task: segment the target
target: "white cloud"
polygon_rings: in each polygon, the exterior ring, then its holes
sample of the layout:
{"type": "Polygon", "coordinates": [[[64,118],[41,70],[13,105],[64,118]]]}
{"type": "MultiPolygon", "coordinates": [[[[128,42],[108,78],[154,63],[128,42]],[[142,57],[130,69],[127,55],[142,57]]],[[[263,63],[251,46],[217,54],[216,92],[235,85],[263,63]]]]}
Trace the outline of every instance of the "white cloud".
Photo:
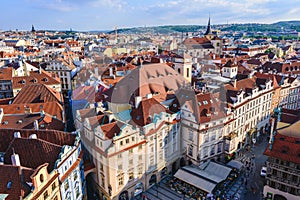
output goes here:
{"type": "Polygon", "coordinates": [[[94,1],[90,1],[89,4],[92,7],[97,8],[101,8],[106,9],[110,7],[111,8],[116,8],[120,10],[124,8],[127,4],[126,1],[118,0],[92,0],[94,1]]]}

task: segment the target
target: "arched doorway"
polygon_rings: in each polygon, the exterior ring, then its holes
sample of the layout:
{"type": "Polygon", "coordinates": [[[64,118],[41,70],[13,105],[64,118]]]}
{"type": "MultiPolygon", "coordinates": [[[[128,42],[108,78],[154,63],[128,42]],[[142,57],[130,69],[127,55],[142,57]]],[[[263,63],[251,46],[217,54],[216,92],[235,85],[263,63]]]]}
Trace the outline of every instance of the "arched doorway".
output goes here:
{"type": "Polygon", "coordinates": [[[153,186],[152,185],[156,184],[157,180],[157,178],[155,174],[153,174],[150,179],[149,182],[149,186],[153,186]]]}
{"type": "Polygon", "coordinates": [[[167,174],[167,169],[168,168],[164,167],[161,172],[161,179],[165,177],[167,174]]]}
{"type": "Polygon", "coordinates": [[[119,196],[119,200],[129,200],[129,196],[128,191],[123,191],[119,196]]]}
{"type": "Polygon", "coordinates": [[[288,199],[283,196],[278,194],[277,194],[274,195],[274,200],[286,200],[288,199]]]}

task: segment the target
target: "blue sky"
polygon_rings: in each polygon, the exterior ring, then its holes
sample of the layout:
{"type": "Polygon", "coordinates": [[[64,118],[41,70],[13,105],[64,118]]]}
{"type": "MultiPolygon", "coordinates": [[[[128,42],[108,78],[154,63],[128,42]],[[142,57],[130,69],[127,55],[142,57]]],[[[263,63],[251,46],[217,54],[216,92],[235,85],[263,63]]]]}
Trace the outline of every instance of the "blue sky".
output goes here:
{"type": "Polygon", "coordinates": [[[186,24],[194,24],[203,25],[207,24],[208,16],[210,12],[212,24],[229,23],[244,23],[248,22],[271,23],[283,20],[300,20],[300,0],[196,0],[4,0],[1,1],[0,22],[0,29],[5,30],[30,30],[32,23],[37,30],[44,29],[51,29],[68,30],[71,28],[74,30],[108,30],[112,29],[116,26],[120,28],[129,27],[163,25],[186,24]]]}

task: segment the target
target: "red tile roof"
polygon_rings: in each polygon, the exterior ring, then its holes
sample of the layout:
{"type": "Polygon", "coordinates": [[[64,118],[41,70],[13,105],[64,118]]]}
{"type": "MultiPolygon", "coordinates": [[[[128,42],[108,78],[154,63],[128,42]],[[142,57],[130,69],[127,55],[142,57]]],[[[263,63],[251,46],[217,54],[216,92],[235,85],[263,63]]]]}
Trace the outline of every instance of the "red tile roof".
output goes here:
{"type": "Polygon", "coordinates": [[[104,134],[106,139],[111,139],[116,135],[114,134],[118,135],[120,132],[120,128],[121,128],[123,124],[121,123],[119,123],[115,121],[116,122],[114,122],[107,124],[102,125],[101,128],[104,134]]]}
{"type": "MultiPolygon", "coordinates": [[[[57,119],[62,120],[63,120],[62,111],[63,111],[63,107],[57,102],[48,102],[44,103],[26,103],[26,107],[27,109],[30,108],[32,113],[38,113],[42,110],[46,113],[52,116],[56,116],[57,119]]],[[[4,112],[4,114],[21,114],[25,113],[25,108],[24,104],[18,104],[12,103],[14,104],[4,105],[0,105],[0,108],[2,108],[4,112]]]]}
{"type": "Polygon", "coordinates": [[[47,86],[43,84],[34,84],[30,85],[27,85],[22,88],[22,89],[15,98],[13,102],[13,104],[17,104],[36,103],[55,102],[59,102],[63,101],[62,95],[58,92],[47,86]]]}
{"type": "Polygon", "coordinates": [[[154,119],[154,114],[159,114],[163,112],[168,113],[170,113],[170,111],[162,105],[156,100],[153,98],[148,99],[142,100],[137,108],[133,108],[131,112],[132,121],[139,126],[144,126],[150,123],[152,123],[153,117],[154,119]]]}
{"type": "Polygon", "coordinates": [[[55,130],[35,130],[21,129],[23,130],[17,129],[0,129],[0,152],[5,152],[8,147],[10,143],[14,138],[14,133],[16,132],[20,132],[22,138],[28,138],[31,134],[36,134],[39,139],[61,146],[66,145],[73,146],[75,145],[76,135],[71,133],[64,132],[55,130]]]}
{"type": "Polygon", "coordinates": [[[0,181],[0,193],[3,194],[8,194],[8,197],[4,199],[7,200],[16,200],[26,196],[31,192],[31,188],[30,187],[26,182],[31,182],[30,176],[33,174],[34,170],[29,168],[9,165],[0,165],[0,172],[1,176],[0,181]],[[24,182],[21,182],[22,178],[24,178],[24,182]],[[11,181],[10,188],[8,186],[11,181]],[[22,175],[19,175],[21,171],[22,175]]]}
{"type": "Polygon", "coordinates": [[[154,94],[153,97],[159,102],[167,100],[169,94],[173,94],[187,81],[174,70],[166,64],[160,63],[156,64],[148,64],[141,67],[135,69],[129,74],[122,79],[113,87],[107,90],[106,95],[109,96],[107,100],[114,103],[129,103],[134,100],[132,95],[139,96],[145,98],[147,94],[154,94]]]}
{"type": "Polygon", "coordinates": [[[31,71],[29,76],[16,76],[12,78],[12,87],[15,89],[19,88],[23,88],[26,85],[33,84],[37,84],[54,85],[58,85],[60,84],[60,80],[58,76],[56,74],[52,74],[42,70],[40,74],[39,71],[31,71]]]}
{"type": "Polygon", "coordinates": [[[88,120],[92,130],[98,126],[98,125],[102,125],[110,123],[109,122],[109,120],[107,115],[103,115],[103,114],[101,115],[93,116],[88,118],[88,120]]]}
{"type": "Polygon", "coordinates": [[[94,103],[95,101],[95,94],[96,92],[94,86],[80,86],[76,88],[72,93],[72,100],[81,100],[85,99],[90,103],[94,103]]]}
{"type": "Polygon", "coordinates": [[[54,165],[60,154],[62,150],[62,146],[57,145],[40,139],[16,138],[14,138],[10,144],[10,145],[5,153],[4,158],[4,163],[7,164],[12,164],[11,160],[11,156],[14,150],[14,152],[19,155],[21,166],[23,166],[34,169],[38,168],[41,164],[49,163],[48,167],[48,171],[50,172],[54,169],[54,165]]]}
{"type": "Polygon", "coordinates": [[[0,69],[0,80],[12,80],[12,72],[13,68],[8,67],[4,67],[0,69]]]}
{"type": "Polygon", "coordinates": [[[297,137],[293,137],[286,135],[278,133],[275,135],[273,144],[269,144],[264,153],[264,155],[282,160],[300,164],[300,133],[298,128],[297,131],[297,137]]]}

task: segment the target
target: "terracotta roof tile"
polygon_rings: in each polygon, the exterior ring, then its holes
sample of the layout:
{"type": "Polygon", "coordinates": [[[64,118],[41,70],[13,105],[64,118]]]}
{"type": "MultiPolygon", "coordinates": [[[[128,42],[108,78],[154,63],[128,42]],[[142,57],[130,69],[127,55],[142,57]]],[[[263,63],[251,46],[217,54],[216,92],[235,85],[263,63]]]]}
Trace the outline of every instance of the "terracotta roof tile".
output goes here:
{"type": "Polygon", "coordinates": [[[8,197],[4,199],[7,200],[13,200],[20,199],[20,196],[24,197],[28,195],[31,191],[31,188],[25,183],[27,182],[31,182],[30,176],[31,176],[34,171],[33,169],[28,168],[9,165],[0,165],[0,172],[1,176],[0,181],[0,193],[3,194],[8,194],[8,197]],[[22,173],[24,180],[24,182],[20,181],[22,180],[20,173],[19,175],[20,171],[22,173]],[[10,186],[8,189],[9,184],[7,183],[11,182],[10,186]]]}
{"type": "Polygon", "coordinates": [[[115,135],[116,134],[117,136],[120,132],[120,127],[122,127],[122,123],[118,122],[114,121],[116,122],[114,122],[107,124],[102,125],[101,128],[104,134],[106,139],[112,139],[115,135]]]}
{"type": "Polygon", "coordinates": [[[94,87],[92,86],[80,86],[76,88],[72,93],[72,100],[81,100],[85,99],[90,103],[94,103],[95,101],[95,94],[96,92],[94,87]]]}
{"type": "Polygon", "coordinates": [[[148,64],[136,69],[132,70],[132,72],[119,81],[117,85],[107,90],[106,93],[109,96],[108,101],[115,103],[130,103],[134,102],[133,95],[138,96],[145,98],[147,94],[153,94],[153,98],[160,102],[167,99],[168,95],[172,90],[174,94],[185,82],[187,81],[174,70],[166,64],[160,63],[156,64],[148,64]]]}
{"type": "Polygon", "coordinates": [[[270,157],[276,158],[287,161],[295,163],[300,164],[300,134],[299,129],[295,130],[298,134],[293,137],[286,135],[280,134],[280,131],[275,135],[273,144],[269,144],[264,153],[264,155],[266,155],[270,157]]]}
{"type": "Polygon", "coordinates": [[[45,103],[26,103],[26,106],[23,105],[25,104],[15,104],[15,103],[7,105],[0,105],[0,108],[2,108],[4,112],[4,114],[24,114],[26,108],[30,108],[31,112],[34,113],[40,113],[42,109],[45,113],[46,113],[52,116],[56,116],[57,119],[62,120],[63,120],[62,111],[63,111],[63,107],[57,102],[47,102],[45,103]]]}
{"type": "Polygon", "coordinates": [[[50,172],[54,169],[54,165],[63,147],[40,139],[15,138],[14,138],[10,144],[10,145],[5,153],[4,159],[4,163],[7,164],[12,164],[11,161],[11,156],[13,153],[13,149],[15,153],[19,155],[21,165],[26,167],[35,169],[41,165],[47,163],[49,163],[48,167],[48,171],[50,172]]]}
{"type": "Polygon", "coordinates": [[[42,70],[40,74],[38,71],[31,71],[29,76],[18,76],[12,77],[12,87],[15,89],[19,88],[23,88],[26,85],[33,84],[37,84],[54,85],[58,85],[60,84],[60,80],[58,76],[54,74],[51,74],[43,70],[42,70]]]}
{"type": "Polygon", "coordinates": [[[0,68],[0,80],[12,80],[12,71],[13,69],[9,67],[2,67],[4,68],[0,68]]]}
{"type": "Polygon", "coordinates": [[[24,86],[14,99],[13,104],[17,104],[36,103],[55,102],[60,102],[63,100],[62,95],[58,92],[54,90],[43,84],[31,84],[33,85],[28,85],[24,86]]]}
{"type": "Polygon", "coordinates": [[[142,100],[137,108],[133,108],[131,112],[131,116],[134,123],[140,126],[144,126],[150,123],[152,123],[153,117],[154,119],[154,114],[160,114],[161,112],[170,113],[170,111],[162,105],[156,100],[153,98],[148,99],[142,100]]]}
{"type": "Polygon", "coordinates": [[[60,131],[54,130],[38,130],[18,129],[0,129],[0,152],[5,152],[8,147],[10,143],[14,138],[14,133],[16,132],[20,132],[21,137],[24,138],[28,138],[30,135],[35,134],[37,135],[37,138],[60,146],[67,145],[72,146],[75,144],[76,136],[75,134],[60,131]]]}

